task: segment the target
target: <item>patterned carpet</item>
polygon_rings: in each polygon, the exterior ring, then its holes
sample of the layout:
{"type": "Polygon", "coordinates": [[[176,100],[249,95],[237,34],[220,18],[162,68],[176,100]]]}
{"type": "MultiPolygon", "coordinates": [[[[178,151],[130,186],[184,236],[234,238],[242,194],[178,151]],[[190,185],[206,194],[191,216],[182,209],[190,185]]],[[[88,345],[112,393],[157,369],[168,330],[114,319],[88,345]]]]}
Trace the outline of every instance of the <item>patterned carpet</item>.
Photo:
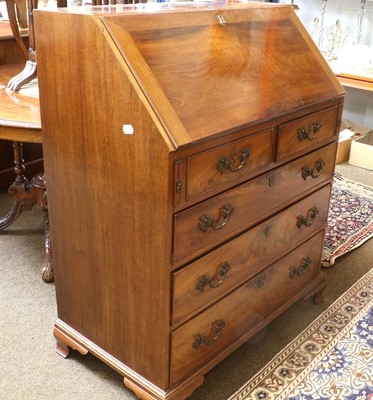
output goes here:
{"type": "Polygon", "coordinates": [[[371,270],[334,303],[317,319],[267,365],[228,400],[309,400],[313,399],[324,400],[373,400],[373,270],[371,270]]]}
{"type": "Polygon", "coordinates": [[[351,181],[336,173],[334,179],[329,210],[328,222],[325,237],[322,264],[323,267],[328,267],[334,264],[336,258],[350,251],[364,243],[368,239],[373,236],[373,188],[360,183],[351,181]]]}

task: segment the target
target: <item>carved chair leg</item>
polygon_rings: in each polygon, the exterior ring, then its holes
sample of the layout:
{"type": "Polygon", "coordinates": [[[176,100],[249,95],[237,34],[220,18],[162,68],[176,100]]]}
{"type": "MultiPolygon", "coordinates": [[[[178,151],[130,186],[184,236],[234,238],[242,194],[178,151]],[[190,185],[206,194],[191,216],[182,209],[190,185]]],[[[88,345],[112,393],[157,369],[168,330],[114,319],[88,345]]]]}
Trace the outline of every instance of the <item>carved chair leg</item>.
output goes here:
{"type": "MultiPolygon", "coordinates": [[[[9,81],[7,85],[8,89],[13,92],[18,91],[26,84],[37,77],[37,67],[36,58],[35,41],[33,17],[33,11],[37,6],[37,0],[29,0],[27,3],[28,7],[27,16],[28,16],[29,48],[27,52],[28,60],[23,70],[9,81]]],[[[19,0],[8,0],[7,2],[9,18],[11,25],[13,34],[22,51],[25,51],[25,46],[21,38],[17,23],[17,19],[14,10],[14,4],[19,2],[19,0]]]]}
{"type": "Polygon", "coordinates": [[[24,69],[17,75],[10,79],[10,80],[7,85],[8,89],[13,92],[19,91],[23,86],[30,82],[37,77],[37,66],[36,62],[29,60],[27,60],[24,69]]]}
{"type": "Polygon", "coordinates": [[[43,266],[41,272],[42,278],[44,282],[49,283],[54,281],[53,267],[52,248],[49,225],[49,220],[47,200],[47,192],[46,188],[45,175],[44,173],[40,173],[32,178],[32,185],[34,188],[36,196],[36,201],[38,205],[44,213],[45,231],[45,257],[43,266]]]}
{"type": "Polygon", "coordinates": [[[15,180],[8,190],[11,195],[16,197],[10,211],[5,216],[0,218],[0,229],[4,229],[13,223],[18,217],[22,211],[29,210],[36,204],[34,188],[29,181],[24,175],[25,170],[22,150],[22,142],[13,142],[14,156],[14,171],[16,175],[15,180]]]}

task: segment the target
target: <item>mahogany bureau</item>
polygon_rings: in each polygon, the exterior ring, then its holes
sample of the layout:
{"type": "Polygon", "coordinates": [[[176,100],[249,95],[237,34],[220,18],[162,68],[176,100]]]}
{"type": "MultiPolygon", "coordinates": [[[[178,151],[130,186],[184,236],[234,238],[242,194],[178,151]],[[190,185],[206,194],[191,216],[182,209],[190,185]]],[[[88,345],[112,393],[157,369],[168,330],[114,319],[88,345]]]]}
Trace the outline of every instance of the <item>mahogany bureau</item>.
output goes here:
{"type": "Polygon", "coordinates": [[[186,399],[203,381],[204,374],[300,298],[312,296],[319,302],[326,283],[320,265],[344,94],[343,90],[290,6],[259,3],[220,5],[208,2],[188,4],[152,3],[129,6],[72,8],[53,11],[35,11],[35,21],[44,151],[54,263],[58,317],[54,330],[59,354],[67,356],[69,346],[85,355],[89,351],[123,375],[125,384],[142,399],[186,399]]]}

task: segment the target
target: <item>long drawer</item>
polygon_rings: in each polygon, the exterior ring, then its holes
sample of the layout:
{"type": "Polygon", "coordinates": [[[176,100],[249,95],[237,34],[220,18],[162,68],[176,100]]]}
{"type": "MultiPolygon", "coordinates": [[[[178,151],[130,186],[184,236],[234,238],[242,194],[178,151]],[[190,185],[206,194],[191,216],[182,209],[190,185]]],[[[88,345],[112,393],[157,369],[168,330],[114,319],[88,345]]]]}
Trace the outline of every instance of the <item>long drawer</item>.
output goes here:
{"type": "Polygon", "coordinates": [[[323,231],[316,235],[262,272],[211,307],[174,331],[171,335],[171,385],[175,384],[184,377],[198,368],[218,354],[223,348],[236,340],[259,321],[274,311],[302,289],[319,272],[321,252],[323,243],[323,231]]]}
{"type": "Polygon", "coordinates": [[[174,324],[198,312],[256,274],[272,262],[290,250],[323,227],[327,220],[329,200],[331,185],[328,185],[271,218],[258,225],[214,251],[174,273],[173,278],[173,305],[172,320],[174,324]]]}
{"type": "Polygon", "coordinates": [[[336,149],[337,143],[332,144],[286,164],[223,193],[211,199],[178,213],[174,217],[173,258],[175,263],[189,256],[197,255],[201,252],[219,244],[230,237],[251,226],[260,219],[272,214],[288,204],[294,199],[326,180],[331,180],[333,174],[336,149]]]}

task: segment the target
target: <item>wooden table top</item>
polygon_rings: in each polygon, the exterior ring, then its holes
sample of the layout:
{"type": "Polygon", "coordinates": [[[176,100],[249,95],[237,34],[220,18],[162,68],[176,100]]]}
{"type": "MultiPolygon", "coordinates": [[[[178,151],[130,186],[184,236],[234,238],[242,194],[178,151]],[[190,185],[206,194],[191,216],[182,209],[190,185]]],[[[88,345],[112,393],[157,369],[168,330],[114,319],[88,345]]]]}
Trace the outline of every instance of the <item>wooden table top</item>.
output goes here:
{"type": "Polygon", "coordinates": [[[0,38],[6,38],[13,37],[13,34],[11,29],[10,26],[9,22],[4,21],[0,21],[0,38]]]}
{"type": "MultiPolygon", "coordinates": [[[[9,21],[5,20],[0,20],[0,40],[3,39],[13,39],[14,37],[9,21]]],[[[28,32],[27,29],[20,32],[21,36],[22,37],[26,37],[28,36],[28,32]]]]}
{"type": "Polygon", "coordinates": [[[18,92],[10,92],[6,87],[9,80],[22,71],[24,64],[0,65],[0,139],[13,140],[27,142],[42,143],[39,97],[37,84],[36,80],[27,85],[18,92]]]}

